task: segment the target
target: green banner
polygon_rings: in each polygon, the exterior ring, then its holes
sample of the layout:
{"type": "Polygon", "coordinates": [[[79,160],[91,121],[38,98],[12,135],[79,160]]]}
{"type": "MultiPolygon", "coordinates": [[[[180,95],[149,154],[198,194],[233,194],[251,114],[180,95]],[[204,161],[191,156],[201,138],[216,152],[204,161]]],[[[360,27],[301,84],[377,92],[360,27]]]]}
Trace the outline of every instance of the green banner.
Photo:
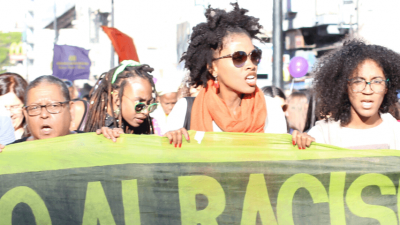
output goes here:
{"type": "Polygon", "coordinates": [[[195,132],[191,132],[191,143],[184,142],[181,148],[174,148],[167,139],[149,135],[122,135],[115,144],[110,140],[92,133],[74,135],[7,146],[0,157],[0,225],[23,224],[124,225],[177,225],[220,225],[230,224],[244,225],[341,224],[398,224],[400,201],[399,189],[400,169],[400,151],[390,150],[350,150],[314,143],[309,149],[301,150],[291,145],[291,135],[227,133],[206,133],[200,145],[195,139],[195,132]]]}

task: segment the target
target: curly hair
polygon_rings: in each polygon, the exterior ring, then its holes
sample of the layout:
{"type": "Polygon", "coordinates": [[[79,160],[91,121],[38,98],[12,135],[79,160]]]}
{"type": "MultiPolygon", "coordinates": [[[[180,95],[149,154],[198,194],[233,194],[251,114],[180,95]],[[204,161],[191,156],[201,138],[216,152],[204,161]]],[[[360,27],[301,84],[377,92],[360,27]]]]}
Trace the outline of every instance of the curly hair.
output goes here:
{"type": "Polygon", "coordinates": [[[342,126],[348,125],[351,120],[351,105],[348,94],[348,80],[357,72],[358,66],[366,60],[372,60],[378,64],[382,69],[385,76],[389,81],[387,87],[387,92],[379,109],[379,113],[387,113],[390,107],[397,102],[397,95],[396,91],[399,87],[400,81],[400,55],[391,50],[381,46],[375,45],[368,45],[361,40],[355,39],[344,41],[343,46],[322,57],[315,66],[313,71],[315,82],[315,90],[317,94],[319,112],[322,119],[332,118],[335,122],[340,120],[342,126]]]}
{"type": "Polygon", "coordinates": [[[248,10],[239,7],[237,3],[232,3],[234,9],[229,12],[219,9],[215,9],[209,6],[205,14],[207,22],[198,24],[193,28],[188,49],[181,58],[181,61],[185,61],[185,68],[190,71],[191,83],[196,87],[200,85],[207,86],[207,81],[214,78],[210,73],[207,67],[211,68],[214,51],[223,49],[223,42],[224,38],[233,34],[244,34],[253,39],[257,39],[261,42],[264,42],[255,35],[261,33],[262,26],[258,23],[259,19],[254,17],[245,15],[248,11],[248,10]]]}
{"type": "Polygon", "coordinates": [[[133,77],[140,77],[149,81],[152,87],[153,96],[156,96],[156,89],[153,80],[153,76],[148,74],[154,70],[154,69],[145,64],[138,66],[127,66],[122,72],[117,75],[117,78],[114,83],[111,82],[114,72],[118,67],[112,69],[108,72],[102,74],[90,93],[90,106],[89,111],[90,111],[85,129],[86,132],[94,132],[104,126],[105,126],[105,121],[107,114],[107,107],[111,108],[112,115],[110,115],[114,121],[114,127],[123,128],[125,133],[144,134],[149,134],[153,133],[152,121],[150,117],[146,120],[138,128],[134,128],[127,123],[122,117],[121,112],[119,115],[114,115],[114,110],[112,102],[112,92],[119,89],[119,99],[122,99],[124,89],[127,83],[127,79],[133,77]],[[114,119],[117,116],[119,119],[114,119]]]}

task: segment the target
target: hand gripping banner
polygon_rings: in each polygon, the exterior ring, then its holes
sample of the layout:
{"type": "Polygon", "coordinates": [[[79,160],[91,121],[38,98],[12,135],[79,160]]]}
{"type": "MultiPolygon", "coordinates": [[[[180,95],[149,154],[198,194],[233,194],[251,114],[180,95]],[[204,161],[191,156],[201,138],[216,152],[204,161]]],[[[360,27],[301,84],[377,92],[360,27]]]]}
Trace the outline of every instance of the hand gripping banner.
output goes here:
{"type": "MultiPolygon", "coordinates": [[[[309,149],[299,150],[291,145],[291,135],[227,133],[206,133],[200,145],[194,140],[189,143],[184,142],[181,148],[174,148],[166,138],[150,135],[122,135],[116,143],[92,132],[7,146],[0,157],[0,225],[32,224],[105,225],[148,225],[205,225],[230,224],[245,225],[340,224],[398,224],[399,210],[400,151],[390,150],[348,150],[321,144],[313,144],[309,149]]],[[[191,137],[195,137],[195,132],[190,131],[191,137]]]]}

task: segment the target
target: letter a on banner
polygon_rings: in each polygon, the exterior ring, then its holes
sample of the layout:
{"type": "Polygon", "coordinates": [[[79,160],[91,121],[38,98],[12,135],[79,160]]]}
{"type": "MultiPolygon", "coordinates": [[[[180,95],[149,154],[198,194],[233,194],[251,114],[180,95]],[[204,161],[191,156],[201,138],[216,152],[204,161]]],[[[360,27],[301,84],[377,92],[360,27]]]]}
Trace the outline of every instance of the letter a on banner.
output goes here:
{"type": "Polygon", "coordinates": [[[82,225],[97,225],[99,220],[100,224],[114,225],[116,224],[111,211],[109,204],[105,195],[104,190],[100,182],[89,182],[88,184],[85,202],[84,212],[83,216],[82,225]]]}
{"type": "Polygon", "coordinates": [[[184,176],[178,178],[179,190],[179,195],[181,214],[181,219],[182,225],[196,225],[200,224],[209,225],[218,225],[216,218],[224,211],[226,202],[225,195],[223,189],[217,180],[208,176],[200,175],[198,176],[184,176]],[[196,210],[196,194],[201,194],[205,195],[208,199],[208,205],[205,209],[201,210],[196,210]]]}
{"type": "Polygon", "coordinates": [[[268,193],[267,186],[265,181],[264,174],[251,174],[249,180],[244,200],[242,216],[241,225],[252,225],[256,224],[257,214],[259,212],[262,224],[267,225],[277,225],[277,223],[271,204],[268,193]]]}

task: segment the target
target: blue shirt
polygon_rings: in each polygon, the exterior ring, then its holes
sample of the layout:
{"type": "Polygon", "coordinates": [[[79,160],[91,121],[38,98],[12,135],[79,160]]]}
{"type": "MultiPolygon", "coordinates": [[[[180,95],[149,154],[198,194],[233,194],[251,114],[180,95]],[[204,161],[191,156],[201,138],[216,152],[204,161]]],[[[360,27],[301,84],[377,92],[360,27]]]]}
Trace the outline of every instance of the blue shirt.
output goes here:
{"type": "Polygon", "coordinates": [[[0,144],[5,145],[6,145],[15,141],[15,136],[11,118],[8,112],[3,105],[0,104],[0,144]]]}

